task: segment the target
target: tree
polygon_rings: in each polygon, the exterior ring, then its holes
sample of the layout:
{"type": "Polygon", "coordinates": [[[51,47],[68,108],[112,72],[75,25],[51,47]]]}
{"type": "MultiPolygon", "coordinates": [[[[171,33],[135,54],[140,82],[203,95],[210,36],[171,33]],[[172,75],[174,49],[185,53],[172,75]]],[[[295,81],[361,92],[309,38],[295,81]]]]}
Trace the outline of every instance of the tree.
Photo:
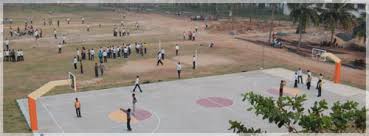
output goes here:
{"type": "Polygon", "coordinates": [[[357,20],[356,18],[356,22],[357,26],[353,28],[353,36],[355,37],[359,37],[359,39],[364,38],[364,44],[366,41],[366,23],[365,18],[366,20],[366,14],[364,13],[362,13],[360,17],[357,20]]]}
{"type": "MultiPolygon", "coordinates": [[[[271,97],[266,97],[250,92],[243,94],[243,101],[247,101],[253,106],[247,109],[249,111],[254,111],[256,115],[260,115],[263,119],[267,119],[271,123],[276,124],[279,128],[284,127],[290,132],[295,133],[314,133],[333,132],[337,133],[348,132],[360,132],[364,133],[366,128],[366,111],[365,107],[358,109],[358,102],[348,101],[341,104],[339,101],[334,103],[332,107],[329,109],[327,102],[324,100],[314,102],[313,106],[307,109],[303,108],[303,104],[306,99],[306,95],[291,97],[288,96],[280,97],[276,100],[271,97]]],[[[237,121],[229,121],[230,125],[231,125],[229,129],[237,133],[256,133],[267,132],[259,129],[245,127],[245,125],[237,121]]]]}
{"type": "Polygon", "coordinates": [[[317,25],[319,24],[319,19],[317,9],[312,6],[314,4],[312,3],[288,3],[288,7],[291,9],[290,16],[294,24],[298,23],[297,31],[299,34],[299,41],[297,46],[297,50],[299,50],[300,46],[301,46],[302,34],[306,27],[307,26],[310,24],[317,25]]]}
{"type": "Polygon", "coordinates": [[[322,23],[326,25],[326,26],[331,32],[330,42],[333,43],[333,37],[334,37],[337,26],[340,25],[345,29],[343,30],[348,30],[352,28],[352,20],[353,22],[352,14],[348,12],[353,9],[352,4],[342,3],[329,3],[325,4],[325,7],[319,7],[319,11],[321,12],[320,17],[322,23]]]}

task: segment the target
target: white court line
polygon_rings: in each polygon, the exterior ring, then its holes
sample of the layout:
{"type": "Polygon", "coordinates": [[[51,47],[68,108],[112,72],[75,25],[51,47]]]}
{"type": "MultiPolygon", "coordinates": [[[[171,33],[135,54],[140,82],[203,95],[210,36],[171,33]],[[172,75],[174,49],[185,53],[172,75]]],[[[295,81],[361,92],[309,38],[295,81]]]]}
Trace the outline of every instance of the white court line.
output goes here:
{"type": "Polygon", "coordinates": [[[64,131],[57,121],[56,120],[53,115],[44,104],[40,101],[38,102],[41,103],[42,107],[43,106],[50,116],[59,129],[63,132],[61,133],[64,133],[64,131]]]}

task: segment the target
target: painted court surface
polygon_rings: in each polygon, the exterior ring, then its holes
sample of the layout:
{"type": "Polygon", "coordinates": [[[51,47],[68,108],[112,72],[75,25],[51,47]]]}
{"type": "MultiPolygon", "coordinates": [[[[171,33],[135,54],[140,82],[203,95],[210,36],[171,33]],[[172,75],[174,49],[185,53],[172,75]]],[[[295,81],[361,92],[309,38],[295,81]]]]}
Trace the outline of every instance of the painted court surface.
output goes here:
{"type": "MultiPolygon", "coordinates": [[[[321,99],[316,97],[317,92],[314,88],[318,78],[313,78],[312,88],[309,92],[305,86],[300,85],[298,89],[293,89],[293,71],[279,68],[270,69],[231,74],[198,78],[146,84],[142,84],[143,93],[136,92],[138,102],[136,105],[136,111],[132,121],[133,132],[145,132],[149,133],[153,132],[164,133],[171,132],[175,133],[188,132],[206,132],[210,133],[217,132],[230,132],[228,120],[237,120],[241,121],[250,127],[260,128],[269,132],[287,132],[284,128],[277,128],[275,124],[271,124],[266,120],[262,120],[261,117],[256,117],[254,113],[246,110],[250,106],[248,102],[242,102],[241,94],[250,91],[267,96],[278,98],[278,91],[280,80],[287,80],[287,87],[284,94],[292,96],[306,94],[308,99],[305,103],[305,107],[309,107],[317,100],[326,99],[330,105],[335,101],[340,101],[353,100],[359,102],[362,107],[365,103],[365,91],[345,85],[335,84],[330,81],[325,81],[321,99]]],[[[125,120],[125,116],[118,108],[131,108],[132,102],[131,96],[132,86],[127,87],[113,88],[109,89],[49,96],[39,98],[37,104],[37,109],[39,122],[39,132],[59,133],[90,132],[116,133],[127,132],[125,120]],[[82,118],[77,118],[74,109],[74,98],[79,97],[81,104],[82,118]]],[[[27,99],[19,99],[18,104],[28,122],[27,99]]]]}

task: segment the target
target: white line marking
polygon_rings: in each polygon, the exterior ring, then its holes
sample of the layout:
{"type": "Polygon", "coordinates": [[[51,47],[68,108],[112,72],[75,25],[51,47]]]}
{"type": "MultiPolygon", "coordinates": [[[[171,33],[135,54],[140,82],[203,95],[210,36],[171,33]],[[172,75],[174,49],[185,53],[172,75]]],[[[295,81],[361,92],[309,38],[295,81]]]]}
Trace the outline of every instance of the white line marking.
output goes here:
{"type": "Polygon", "coordinates": [[[62,132],[63,134],[64,132],[64,131],[57,121],[54,117],[53,115],[44,104],[40,101],[38,102],[44,107],[42,108],[46,108],[45,109],[48,113],[54,122],[57,126],[62,132]]]}

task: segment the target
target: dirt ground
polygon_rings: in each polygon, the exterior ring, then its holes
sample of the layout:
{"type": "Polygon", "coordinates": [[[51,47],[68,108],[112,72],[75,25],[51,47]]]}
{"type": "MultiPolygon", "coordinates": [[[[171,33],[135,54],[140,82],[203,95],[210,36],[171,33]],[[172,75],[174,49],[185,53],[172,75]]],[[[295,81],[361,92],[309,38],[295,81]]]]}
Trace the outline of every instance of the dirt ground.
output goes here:
{"type": "MultiPolygon", "coordinates": [[[[175,63],[179,61],[183,62],[183,78],[189,78],[230,73],[258,69],[263,66],[267,68],[272,67],[282,67],[295,70],[299,67],[311,71],[315,74],[323,73],[327,79],[331,78],[335,66],[330,63],[320,62],[313,60],[309,57],[304,57],[292,52],[262,46],[255,43],[237,39],[226,32],[217,32],[204,30],[204,22],[191,21],[187,18],[181,18],[172,16],[148,13],[127,13],[125,21],[128,25],[132,35],[128,37],[117,38],[112,36],[112,28],[114,24],[120,24],[121,18],[120,13],[109,11],[85,11],[69,13],[55,13],[51,15],[44,11],[39,11],[23,9],[4,7],[4,17],[14,18],[15,24],[10,25],[14,28],[18,27],[23,28],[24,17],[33,16],[34,27],[43,29],[44,37],[36,42],[32,37],[11,38],[11,48],[24,49],[25,61],[16,63],[4,62],[4,132],[30,132],[16,104],[15,99],[24,98],[31,92],[51,80],[65,79],[68,72],[76,72],[81,91],[128,85],[132,84],[136,75],[140,75],[144,82],[156,82],[176,79],[175,63]],[[132,43],[137,42],[147,42],[148,52],[144,57],[134,54],[128,59],[109,59],[106,65],[106,71],[103,77],[95,80],[93,69],[94,61],[84,61],[84,74],[79,74],[79,71],[74,71],[72,63],[76,48],[84,47],[97,49],[102,46],[119,45],[123,43],[132,43]],[[58,33],[66,34],[67,45],[63,47],[63,54],[57,54],[57,44],[59,40],[53,39],[53,27],[57,28],[58,33]],[[159,47],[159,39],[162,47],[166,50],[165,66],[156,66],[156,53],[159,47]],[[196,41],[183,40],[182,35],[184,31],[193,31],[196,25],[200,28],[196,41]],[[42,21],[43,17],[57,18],[61,19],[61,26],[43,26],[42,21]],[[191,62],[194,51],[198,49],[198,68],[193,71],[191,62]],[[85,17],[87,22],[91,27],[91,32],[85,32],[86,26],[80,23],[81,16],[85,17]],[[142,30],[134,32],[133,28],[136,21],[142,26],[142,30]],[[180,56],[175,56],[175,44],[180,44],[180,56]],[[71,24],[67,25],[64,19],[68,17],[72,18],[71,24]],[[214,49],[206,46],[211,42],[215,43],[214,49]],[[102,24],[102,28],[98,28],[98,24],[102,24]]],[[[342,82],[361,88],[365,88],[365,71],[342,66],[342,82]]],[[[246,32],[240,36],[248,38],[266,40],[267,32],[254,31],[246,32]]],[[[53,94],[71,92],[66,86],[53,90],[53,94]]],[[[5,24],[4,29],[4,37],[9,37],[9,24],[5,24]]],[[[214,24],[219,24],[219,22],[209,22],[210,28],[214,24]]],[[[281,27],[292,27],[287,23],[281,27]]]]}

